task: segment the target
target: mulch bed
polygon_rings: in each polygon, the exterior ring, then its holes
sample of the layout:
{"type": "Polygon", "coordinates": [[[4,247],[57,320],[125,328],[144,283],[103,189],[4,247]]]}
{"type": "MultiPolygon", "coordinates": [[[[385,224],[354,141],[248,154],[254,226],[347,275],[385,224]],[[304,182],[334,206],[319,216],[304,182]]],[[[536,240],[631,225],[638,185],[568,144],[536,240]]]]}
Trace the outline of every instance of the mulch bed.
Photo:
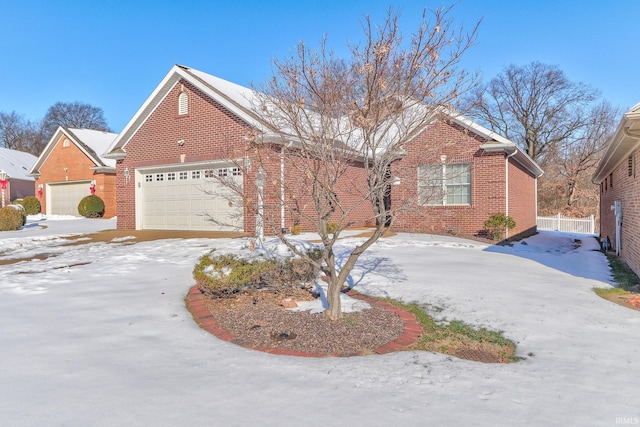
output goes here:
{"type": "MultiPolygon", "coordinates": [[[[416,342],[422,331],[414,316],[390,304],[356,293],[352,295],[369,303],[373,308],[353,313],[345,313],[343,318],[332,322],[322,313],[312,314],[305,311],[292,311],[285,308],[284,296],[268,292],[256,292],[241,294],[232,298],[222,298],[210,299],[201,294],[198,288],[194,285],[187,298],[187,304],[197,322],[204,328],[220,338],[248,348],[272,353],[316,357],[379,354],[403,350],[416,342]]],[[[294,300],[311,299],[307,291],[303,294],[293,295],[294,300]]]]}

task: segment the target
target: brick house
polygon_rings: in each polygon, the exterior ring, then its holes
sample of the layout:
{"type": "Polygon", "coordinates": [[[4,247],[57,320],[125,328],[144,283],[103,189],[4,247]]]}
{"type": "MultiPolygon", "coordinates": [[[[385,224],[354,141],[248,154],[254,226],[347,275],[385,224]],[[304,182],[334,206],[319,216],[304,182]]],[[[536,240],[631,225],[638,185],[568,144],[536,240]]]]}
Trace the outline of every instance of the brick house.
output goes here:
{"type": "Polygon", "coordinates": [[[110,218],[116,215],[115,196],[115,161],[106,158],[102,155],[114,139],[117,134],[96,130],[59,127],[31,169],[29,174],[37,179],[35,183],[42,208],[42,212],[51,215],[79,215],[77,208],[81,199],[93,193],[102,198],[105,204],[104,218],[110,218]]]}
{"type": "MultiPolygon", "coordinates": [[[[221,177],[230,182],[247,198],[256,200],[257,165],[261,166],[264,177],[264,207],[271,210],[268,216],[276,219],[270,226],[287,230],[297,222],[305,228],[309,227],[291,207],[284,186],[305,186],[304,178],[296,175],[291,158],[281,154],[282,147],[275,142],[258,163],[249,135],[257,132],[268,136],[270,130],[253,111],[251,90],[191,68],[176,65],[168,73],[113,142],[105,155],[117,161],[117,206],[118,228],[131,229],[238,230],[253,233],[256,228],[256,213],[217,182],[221,177]]],[[[461,117],[447,116],[442,120],[427,127],[417,138],[415,147],[431,142],[439,147],[433,161],[441,168],[441,157],[447,155],[445,163],[453,163],[449,169],[464,172],[466,180],[457,187],[467,187],[466,195],[440,200],[441,206],[426,202],[400,217],[396,228],[400,230],[423,231],[457,231],[476,234],[490,215],[497,212],[510,213],[519,225],[516,233],[535,230],[536,179],[543,171],[514,144],[461,117]],[[427,214],[435,220],[424,221],[427,214]],[[443,142],[442,135],[451,140],[443,142]],[[458,221],[459,225],[453,224],[450,219],[458,221]]],[[[420,151],[410,151],[391,168],[399,185],[393,186],[388,203],[400,203],[404,197],[415,197],[418,186],[419,165],[420,151]]],[[[361,197],[366,184],[363,166],[354,162],[336,188],[342,202],[361,197]]],[[[348,221],[354,225],[370,224],[373,214],[371,206],[364,206],[349,213],[348,221]]],[[[453,184],[440,180],[443,195],[453,184]]]]}
{"type": "Polygon", "coordinates": [[[0,180],[0,184],[3,188],[2,195],[4,197],[0,202],[0,206],[9,204],[13,200],[35,195],[34,179],[27,174],[37,158],[32,154],[2,147],[0,147],[0,173],[4,173],[6,177],[0,180]]]}
{"type": "MultiPolygon", "coordinates": [[[[254,232],[256,225],[256,213],[226,186],[220,183],[221,178],[236,186],[248,199],[257,200],[256,176],[258,165],[262,166],[266,184],[263,191],[264,205],[270,208],[280,220],[270,226],[286,229],[292,225],[289,214],[287,220],[280,186],[277,181],[283,176],[291,180],[291,169],[275,144],[270,155],[262,154],[263,161],[258,162],[247,136],[253,131],[265,132],[265,125],[251,111],[252,90],[191,68],[176,65],[168,73],[113,142],[106,156],[117,161],[117,226],[121,229],[160,229],[237,231],[254,232]]],[[[352,213],[350,220],[355,224],[363,225],[372,213],[365,211],[352,213]]],[[[362,168],[356,165],[347,175],[354,177],[362,173],[362,168]]]]}
{"type": "Polygon", "coordinates": [[[640,274],[640,203],[640,175],[637,170],[640,145],[640,102],[624,114],[608,144],[602,158],[592,179],[593,183],[600,186],[600,235],[604,242],[609,242],[613,250],[633,269],[636,274],[640,274]]]}
{"type": "Polygon", "coordinates": [[[443,114],[439,119],[422,131],[408,147],[405,156],[393,165],[392,172],[395,182],[391,194],[391,206],[407,204],[409,200],[416,200],[416,205],[398,217],[394,226],[395,230],[437,233],[446,232],[454,234],[483,235],[485,222],[492,214],[501,213],[512,216],[517,226],[506,233],[506,237],[531,234],[536,232],[537,200],[537,179],[543,172],[535,162],[513,142],[459,115],[443,114]]]}

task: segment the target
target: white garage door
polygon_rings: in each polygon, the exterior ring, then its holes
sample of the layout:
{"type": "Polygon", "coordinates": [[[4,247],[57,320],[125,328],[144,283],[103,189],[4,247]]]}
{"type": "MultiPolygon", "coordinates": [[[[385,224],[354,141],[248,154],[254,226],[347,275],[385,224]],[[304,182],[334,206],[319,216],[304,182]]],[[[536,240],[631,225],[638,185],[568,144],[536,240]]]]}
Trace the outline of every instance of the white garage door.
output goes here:
{"type": "Polygon", "coordinates": [[[159,170],[145,170],[138,175],[140,187],[140,229],[236,231],[242,231],[244,222],[242,205],[239,198],[233,196],[234,192],[220,182],[220,178],[234,183],[242,189],[242,178],[240,169],[231,167],[210,169],[191,169],[163,171],[159,170]]]}
{"type": "Polygon", "coordinates": [[[74,181],[65,183],[53,184],[48,184],[47,210],[47,214],[56,215],[68,215],[79,216],[78,207],[79,202],[85,197],[90,195],[90,181],[74,181]]]}

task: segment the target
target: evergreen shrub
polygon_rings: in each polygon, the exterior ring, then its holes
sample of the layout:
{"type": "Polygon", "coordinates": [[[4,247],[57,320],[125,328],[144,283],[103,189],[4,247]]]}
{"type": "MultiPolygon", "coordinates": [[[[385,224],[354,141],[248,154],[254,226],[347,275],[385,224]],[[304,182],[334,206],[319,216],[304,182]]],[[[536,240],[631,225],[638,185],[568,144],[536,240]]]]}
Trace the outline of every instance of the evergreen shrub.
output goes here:
{"type": "Polygon", "coordinates": [[[105,206],[103,200],[98,196],[94,195],[90,195],[83,198],[80,202],[78,206],[78,210],[79,214],[85,217],[90,218],[95,218],[102,217],[104,213],[105,206]]]}

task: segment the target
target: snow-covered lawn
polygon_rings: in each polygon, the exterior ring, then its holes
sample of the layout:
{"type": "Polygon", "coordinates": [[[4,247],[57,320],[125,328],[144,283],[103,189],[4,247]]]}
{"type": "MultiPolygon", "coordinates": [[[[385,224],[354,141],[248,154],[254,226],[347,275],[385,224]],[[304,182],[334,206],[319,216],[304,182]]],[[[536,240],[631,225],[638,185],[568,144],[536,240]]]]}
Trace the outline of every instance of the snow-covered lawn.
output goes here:
{"type": "MultiPolygon", "coordinates": [[[[0,266],[0,426],[224,426],[265,425],[294,426],[533,425],[608,425],[640,419],[640,313],[596,297],[591,288],[609,285],[611,279],[606,261],[593,237],[544,232],[512,247],[493,247],[452,237],[402,234],[382,240],[363,258],[351,281],[360,292],[428,304],[440,317],[498,329],[518,343],[518,354],[527,359],[508,365],[483,364],[425,352],[406,352],[377,356],[317,359],[276,356],[244,349],[205,333],[193,322],[182,300],[193,283],[191,271],[198,257],[213,247],[230,251],[244,250],[245,240],[175,239],[135,243],[131,240],[70,246],[58,236],[114,228],[113,220],[82,220],[56,221],[50,218],[20,231],[0,233],[0,260],[51,253],[50,258],[0,266]],[[580,248],[574,249],[573,238],[582,240],[580,248]]],[[[348,237],[340,245],[346,251],[354,241],[348,237]]]]}

